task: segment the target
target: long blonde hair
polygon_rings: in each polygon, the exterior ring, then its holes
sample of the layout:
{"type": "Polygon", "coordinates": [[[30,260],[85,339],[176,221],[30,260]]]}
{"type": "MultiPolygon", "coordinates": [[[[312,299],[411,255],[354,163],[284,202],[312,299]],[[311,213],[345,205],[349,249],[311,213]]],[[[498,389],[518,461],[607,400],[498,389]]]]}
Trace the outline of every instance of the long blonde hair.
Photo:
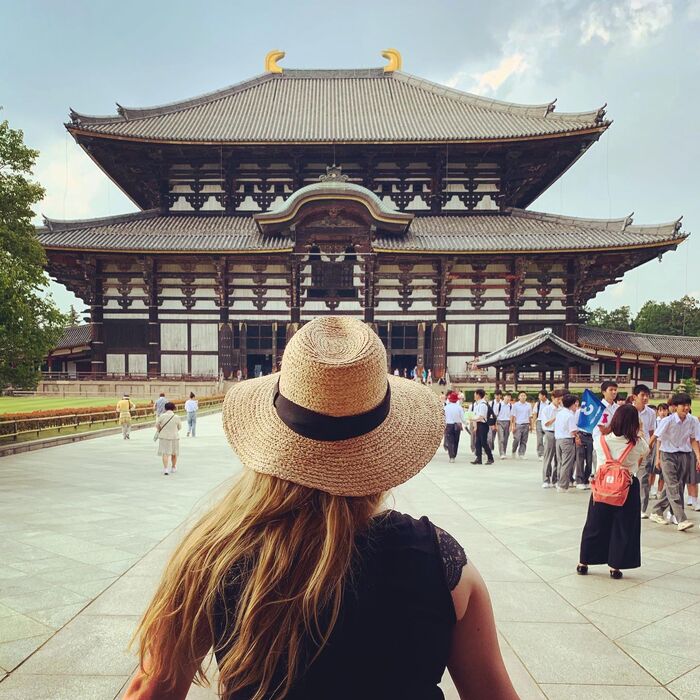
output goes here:
{"type": "Polygon", "coordinates": [[[216,602],[233,573],[238,594],[227,609],[235,611],[226,620],[226,638],[219,641],[218,650],[226,649],[225,658],[219,660],[219,694],[227,696],[250,686],[256,690],[251,700],[284,699],[293,683],[324,647],[339,616],[345,582],[352,572],[356,534],[367,527],[384,494],[365,497],[336,496],[246,469],[222,500],[195,524],[173,555],[166,568],[160,584],[133,637],[140,637],[140,668],[172,689],[176,681],[176,670],[198,662],[194,683],[209,685],[202,661],[202,640],[215,644],[214,612],[216,602]]]}

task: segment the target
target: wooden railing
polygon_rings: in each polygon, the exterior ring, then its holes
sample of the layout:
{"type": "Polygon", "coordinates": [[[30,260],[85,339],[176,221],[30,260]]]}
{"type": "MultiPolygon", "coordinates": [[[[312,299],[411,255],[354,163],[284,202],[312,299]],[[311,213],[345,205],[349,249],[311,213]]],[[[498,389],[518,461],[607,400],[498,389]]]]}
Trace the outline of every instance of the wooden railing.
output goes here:
{"type": "MultiPolygon", "coordinates": [[[[118,413],[113,409],[106,409],[102,411],[93,411],[89,413],[80,413],[32,418],[4,420],[0,419],[0,441],[4,442],[22,439],[29,435],[35,434],[37,439],[50,432],[60,434],[71,432],[84,432],[107,426],[111,424],[118,424],[118,413]]],[[[220,397],[215,399],[202,399],[198,401],[198,415],[219,411],[224,400],[220,397]]],[[[131,411],[133,423],[143,423],[155,420],[154,410],[152,406],[137,408],[131,411]]],[[[178,408],[175,412],[184,415],[184,408],[178,408]]]]}

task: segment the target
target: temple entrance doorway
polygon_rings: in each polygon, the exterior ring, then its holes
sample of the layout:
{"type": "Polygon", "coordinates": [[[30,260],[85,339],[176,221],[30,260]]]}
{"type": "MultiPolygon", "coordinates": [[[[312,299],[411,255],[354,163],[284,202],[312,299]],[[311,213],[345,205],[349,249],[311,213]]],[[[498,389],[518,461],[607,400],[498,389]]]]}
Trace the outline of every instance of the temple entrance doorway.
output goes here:
{"type": "Polygon", "coordinates": [[[253,378],[270,374],[272,370],[272,354],[247,354],[247,378],[253,378]]]}

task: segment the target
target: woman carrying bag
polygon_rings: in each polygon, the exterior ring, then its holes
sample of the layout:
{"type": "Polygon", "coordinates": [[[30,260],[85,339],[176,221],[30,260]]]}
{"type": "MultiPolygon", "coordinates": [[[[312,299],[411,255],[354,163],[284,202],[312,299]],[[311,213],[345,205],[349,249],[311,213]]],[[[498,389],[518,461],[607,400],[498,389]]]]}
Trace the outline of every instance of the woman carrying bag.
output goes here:
{"type": "Polygon", "coordinates": [[[158,441],[158,455],[162,455],[163,475],[168,475],[176,470],[177,457],[179,453],[179,433],[181,426],[181,418],[174,413],[175,409],[175,404],[171,402],[166,402],[163,413],[158,416],[156,423],[156,435],[155,437],[158,441]],[[171,468],[169,465],[169,458],[171,461],[171,468]]]}
{"type": "Polygon", "coordinates": [[[641,517],[640,484],[635,474],[640,463],[649,452],[649,446],[641,434],[639,414],[634,405],[626,404],[619,407],[614,414],[607,434],[601,434],[593,440],[599,469],[593,482],[586,523],[583,530],[577,572],[582,575],[588,574],[588,565],[608,564],[611,578],[622,579],[622,569],[638,568],[641,564],[641,517]]]}
{"type": "Polygon", "coordinates": [[[447,665],[461,697],[517,700],[500,655],[491,606],[485,584],[459,544],[425,517],[418,520],[383,506],[387,492],[417,474],[434,456],[444,431],[443,407],[431,389],[386,373],[386,350],[371,328],[355,318],[326,316],[305,324],[287,343],[280,373],[238,383],[227,393],[222,413],[224,432],[244,466],[240,476],[215,507],[198,521],[174,554],[139,627],[141,664],[124,700],[185,700],[194,676],[202,683],[206,654],[213,648],[219,672],[219,694],[227,700],[438,700],[444,697],[438,685],[447,665]]]}

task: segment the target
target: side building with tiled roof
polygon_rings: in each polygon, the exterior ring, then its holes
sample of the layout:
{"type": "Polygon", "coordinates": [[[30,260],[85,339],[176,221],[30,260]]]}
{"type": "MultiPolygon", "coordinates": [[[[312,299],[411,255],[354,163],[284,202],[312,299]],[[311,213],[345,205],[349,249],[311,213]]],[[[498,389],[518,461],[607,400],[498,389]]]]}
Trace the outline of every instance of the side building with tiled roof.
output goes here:
{"type": "Polygon", "coordinates": [[[85,221],[47,221],[37,233],[48,255],[50,273],[91,307],[91,366],[94,376],[128,374],[205,376],[266,373],[277,367],[287,340],[303,322],[322,314],[352,314],[373,325],[387,347],[388,369],[432,368],[434,377],[464,374],[475,358],[497,350],[517,337],[548,328],[569,343],[578,342],[579,313],[588,300],[631,269],[676,248],[686,238],[677,219],[662,225],[639,225],[630,217],[608,220],[575,218],[529,210],[529,205],[584,154],[609,126],[603,107],[580,113],[560,113],[553,102],[537,105],[518,105],[467,94],[388,67],[364,70],[286,70],[272,62],[264,74],[222,90],[167,105],[142,109],[120,107],[114,116],[92,117],[71,110],[68,132],[140,209],[138,213],[85,221]]]}

